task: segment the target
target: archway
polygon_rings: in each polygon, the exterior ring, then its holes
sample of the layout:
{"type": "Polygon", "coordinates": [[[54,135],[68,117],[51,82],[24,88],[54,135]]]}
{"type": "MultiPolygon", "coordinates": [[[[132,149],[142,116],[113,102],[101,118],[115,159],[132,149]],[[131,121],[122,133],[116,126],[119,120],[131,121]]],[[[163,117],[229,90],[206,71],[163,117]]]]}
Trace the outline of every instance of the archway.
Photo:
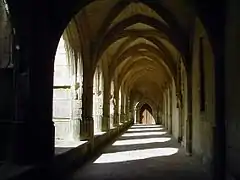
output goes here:
{"type": "MultiPolygon", "coordinates": [[[[24,118],[28,119],[28,117],[33,117],[37,114],[39,116],[34,119],[37,121],[43,123],[38,126],[44,128],[48,125],[48,133],[44,132],[45,134],[51,134],[51,123],[47,123],[51,117],[49,110],[49,108],[51,112],[50,105],[51,95],[51,82],[49,78],[52,72],[51,66],[52,50],[56,47],[52,44],[54,44],[54,40],[57,36],[58,35],[53,36],[54,32],[58,33],[57,32],[60,28],[59,29],[60,24],[64,27],[63,23],[58,23],[62,21],[59,19],[64,16],[59,16],[55,14],[54,13],[49,20],[46,20],[46,21],[47,26],[42,26],[43,30],[36,31],[36,33],[33,37],[31,33],[30,33],[30,37],[33,38],[38,36],[43,32],[49,32],[47,31],[48,29],[46,28],[52,27],[49,22],[51,22],[56,28],[52,28],[53,31],[50,33],[46,33],[42,35],[44,36],[39,36],[42,38],[36,38],[39,45],[38,44],[37,48],[40,47],[43,53],[41,53],[38,58],[38,54],[39,50],[31,49],[29,47],[33,47],[35,42],[35,41],[26,42],[26,44],[22,43],[23,47],[27,47],[27,51],[29,49],[30,54],[24,54],[22,55],[26,55],[21,57],[26,57],[27,61],[31,62],[31,70],[31,74],[29,74],[31,80],[30,85],[31,94],[32,94],[37,98],[33,100],[32,101],[33,98],[30,99],[30,104],[34,104],[35,100],[37,102],[35,106],[31,106],[30,108],[26,107],[23,111],[28,115],[30,111],[30,115],[23,118],[24,120],[24,118]],[[39,93],[39,88],[41,87],[44,86],[43,92],[39,93]],[[39,80],[43,82],[40,87],[36,81],[39,80]],[[61,17],[55,21],[53,21],[52,17],[59,17],[61,17]],[[35,113],[36,114],[31,114],[31,112],[35,113]],[[35,62],[32,62],[34,58],[35,62]],[[46,71],[46,67],[50,67],[47,69],[46,71]],[[47,46],[45,48],[44,45],[46,45],[47,46]],[[43,104],[47,106],[42,106],[43,104]],[[43,94],[45,95],[41,95],[41,93],[43,94]]],[[[170,29],[177,32],[181,32],[180,30],[185,28],[177,28],[178,23],[175,23],[174,18],[175,17],[170,16],[166,18],[169,14],[162,13],[163,14],[165,14],[165,16],[163,15],[163,18],[166,19],[170,29]]],[[[156,8],[153,8],[161,15],[161,9],[165,10],[163,9],[165,8],[161,8],[160,4],[153,4],[158,2],[153,2],[151,3],[147,3],[152,7],[156,5],[156,8]],[[157,11],[157,10],[158,5],[160,10],[157,11]]],[[[131,78],[129,78],[128,77],[127,85],[135,81],[139,78],[135,76],[131,78]]],[[[31,28],[30,31],[24,31],[24,27],[21,32],[22,33],[20,37],[23,38],[29,32],[31,32],[31,28]]],[[[32,30],[35,30],[40,27],[37,27],[36,27],[35,23],[34,26],[26,26],[34,29],[32,30]]],[[[153,66],[149,66],[147,70],[145,71],[150,71],[154,70],[153,66]]],[[[86,116],[91,116],[92,114],[90,110],[86,112],[86,116]]],[[[164,88],[164,84],[163,83],[159,83],[159,87],[162,87],[158,89],[160,89],[164,88]]],[[[178,33],[180,34],[174,34],[178,37],[183,37],[184,34],[178,33]]],[[[92,98],[91,89],[87,85],[85,92],[89,89],[86,89],[88,88],[91,90],[89,90],[92,98]]],[[[45,142],[47,137],[47,135],[43,139],[41,136],[41,141],[45,142]]],[[[51,156],[51,149],[47,147],[46,149],[49,153],[51,156]]],[[[86,99],[86,105],[88,102],[92,103],[91,99],[86,99]]],[[[192,86],[191,83],[188,83],[189,88],[188,88],[190,91],[192,86]]],[[[91,56],[87,56],[86,61],[86,62],[90,62],[89,57],[91,56]]],[[[191,122],[192,117],[188,117],[188,122],[191,122]]],[[[102,35],[104,31],[101,31],[101,28],[99,31],[101,35],[102,35]]],[[[191,82],[192,80],[191,76],[189,76],[189,81],[191,82]]],[[[52,11],[53,13],[59,12],[63,12],[61,11],[52,11]]],[[[188,49],[190,48],[188,46],[184,46],[184,43],[182,45],[188,49]]],[[[98,42],[98,39],[95,39],[95,41],[90,41],[93,42],[98,42]]],[[[79,18],[80,22],[85,22],[80,18],[79,18]]],[[[192,112],[193,111],[187,112],[191,115],[188,116],[191,116],[192,112]]],[[[40,127],[38,131],[40,133],[42,129],[40,127]]],[[[188,42],[189,39],[184,39],[187,40],[182,42],[188,42]]],[[[182,52],[183,55],[190,54],[188,52],[185,54],[182,52]]],[[[18,16],[20,14],[18,10],[14,12],[18,12],[18,16]]],[[[85,107],[85,109],[90,109],[92,108],[85,107]]],[[[47,143],[51,144],[50,139],[47,143]]],[[[72,14],[69,13],[68,16],[70,17],[72,14]]],[[[177,11],[171,10],[173,11],[171,12],[179,12],[177,11]]],[[[178,24],[186,24],[183,22],[178,24]]],[[[206,124],[207,123],[204,122],[200,124],[206,124]]],[[[191,96],[188,96],[192,98],[192,94],[189,95],[191,96]]],[[[140,49],[144,51],[147,49],[140,49]]],[[[187,59],[187,61],[192,61],[189,59],[187,59]]],[[[26,8],[23,8],[23,13],[25,9],[26,8]]],[[[20,22],[22,22],[21,18],[20,17],[20,22]]],[[[24,39],[20,39],[22,40],[23,43],[24,41],[24,39]]],[[[181,19],[180,15],[179,17],[178,15],[179,19],[181,19]]],[[[88,36],[86,36],[86,39],[88,39],[88,36]]],[[[142,69],[138,69],[138,70],[142,71],[142,69]]],[[[84,5],[82,4],[77,7],[84,5]]],[[[37,18],[41,19],[40,16],[37,18]]],[[[67,18],[63,20],[66,21],[67,18]]],[[[42,19],[43,21],[41,22],[46,22],[42,19]]],[[[93,29],[98,29],[94,27],[93,29]]],[[[151,76],[156,74],[154,74],[151,74],[151,76]]],[[[68,11],[63,11],[66,12],[70,12],[68,11]]],[[[18,23],[21,24],[25,24],[23,23],[18,23]]],[[[28,85],[28,82],[25,83],[28,85]]],[[[189,100],[191,102],[192,100],[193,99],[189,100]]],[[[50,15],[52,15],[51,13],[50,13],[49,11],[50,15]]],[[[189,14],[190,18],[191,14],[189,14]]],[[[84,27],[80,27],[80,29],[82,28],[84,27]]],[[[133,76],[129,75],[129,77],[133,76]]],[[[108,24],[108,22],[105,23],[108,24]]],[[[85,31],[87,31],[86,28],[85,31]]],[[[145,2],[147,1],[142,1],[145,2]]],[[[186,17],[188,16],[183,16],[186,17]]],[[[185,31],[188,32],[190,31],[185,31]]],[[[160,40],[163,41],[165,40],[160,40]]],[[[145,63],[147,62],[146,60],[145,63]]],[[[146,64],[141,64],[144,65],[146,64]]],[[[192,105],[191,103],[190,106],[192,105]]],[[[137,68],[136,71],[137,72],[137,68]]]]}
{"type": "Polygon", "coordinates": [[[140,124],[156,124],[156,121],[154,117],[153,118],[153,113],[152,109],[148,104],[144,104],[141,108],[139,114],[140,112],[140,124]]]}
{"type": "Polygon", "coordinates": [[[69,42],[68,36],[66,30],[60,39],[55,57],[54,70],[53,95],[53,120],[55,128],[55,147],[61,147],[61,144],[66,142],[79,141],[80,139],[80,129],[81,107],[82,85],[82,75],[81,54],[75,51],[72,47],[69,42]]]}

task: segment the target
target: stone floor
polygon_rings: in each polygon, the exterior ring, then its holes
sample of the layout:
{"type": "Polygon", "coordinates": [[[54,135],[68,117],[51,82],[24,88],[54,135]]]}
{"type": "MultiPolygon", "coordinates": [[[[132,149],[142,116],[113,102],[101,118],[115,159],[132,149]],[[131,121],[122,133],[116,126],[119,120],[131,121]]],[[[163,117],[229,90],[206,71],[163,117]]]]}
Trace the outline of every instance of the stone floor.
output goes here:
{"type": "Polygon", "coordinates": [[[64,141],[56,140],[55,143],[55,155],[58,155],[66,152],[81,145],[85,143],[87,143],[87,141],[64,141]]]}
{"type": "Polygon", "coordinates": [[[111,145],[105,148],[100,156],[76,171],[70,179],[73,180],[95,180],[105,179],[103,180],[112,179],[141,179],[179,180],[181,179],[188,180],[192,179],[197,180],[206,180],[210,179],[204,171],[203,168],[197,160],[192,157],[186,156],[182,147],[178,144],[176,140],[166,133],[165,129],[160,126],[156,125],[140,126],[142,125],[134,125],[111,145]]]}

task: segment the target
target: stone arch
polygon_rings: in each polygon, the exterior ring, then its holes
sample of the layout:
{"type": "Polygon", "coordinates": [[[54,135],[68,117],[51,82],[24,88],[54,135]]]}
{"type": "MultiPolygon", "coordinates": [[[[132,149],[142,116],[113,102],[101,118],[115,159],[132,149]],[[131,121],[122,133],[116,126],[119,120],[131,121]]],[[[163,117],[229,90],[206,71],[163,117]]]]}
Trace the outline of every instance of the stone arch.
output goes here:
{"type": "Polygon", "coordinates": [[[155,119],[156,120],[157,120],[155,116],[156,110],[157,110],[156,107],[157,107],[155,103],[151,100],[145,97],[141,98],[138,102],[135,107],[135,123],[138,123],[140,119],[140,111],[143,105],[146,104],[147,104],[151,107],[153,116],[155,119]]]}
{"type": "Polygon", "coordinates": [[[121,74],[119,74],[119,82],[122,83],[123,83],[124,79],[127,77],[129,77],[134,74],[134,72],[130,73],[131,68],[133,68],[135,64],[138,65],[137,63],[141,63],[145,62],[147,66],[150,68],[154,68],[154,65],[156,65],[155,68],[159,66],[156,62],[152,62],[152,60],[148,59],[150,60],[146,60],[139,58],[140,59],[136,59],[136,61],[131,63],[128,63],[123,69],[121,74]],[[153,63],[151,64],[147,64],[148,63],[153,63]]]}
{"type": "MultiPolygon", "coordinates": [[[[108,32],[107,33],[102,41],[103,42],[107,42],[107,39],[111,39],[112,36],[114,36],[114,34],[118,34],[125,29],[125,28],[137,23],[141,22],[142,23],[150,26],[155,28],[160,31],[164,32],[169,38],[171,41],[179,51],[179,52],[186,52],[182,50],[182,47],[186,47],[182,44],[181,46],[177,44],[184,41],[178,40],[179,37],[174,34],[170,29],[157,20],[146,16],[140,15],[136,15],[134,16],[133,16],[128,19],[124,20],[115,26],[108,32]]],[[[99,46],[100,47],[103,45],[99,46]]],[[[186,53],[182,53],[184,54],[186,53]]]]}
{"type": "MultiPolygon", "coordinates": [[[[47,77],[51,77],[51,73],[52,67],[50,63],[46,61],[48,61],[52,60],[53,56],[52,50],[53,52],[56,46],[55,41],[57,36],[60,37],[59,28],[60,27],[64,24],[62,21],[67,21],[64,16],[66,13],[70,20],[73,16],[69,13],[79,8],[80,10],[80,6],[82,7],[87,4],[86,1],[76,2],[78,1],[69,1],[75,3],[79,3],[77,7],[72,9],[72,5],[77,5],[75,4],[65,3],[61,5],[57,5],[56,9],[53,8],[52,13],[53,17],[57,17],[55,22],[53,19],[47,20],[46,24],[49,25],[48,23],[52,22],[56,25],[55,27],[51,29],[52,26],[49,26],[52,31],[43,35],[36,39],[38,43],[38,40],[40,45],[46,45],[46,47],[43,47],[39,50],[43,50],[42,55],[39,56],[41,57],[35,57],[33,56],[38,54],[37,53],[35,49],[31,48],[31,46],[33,42],[27,42],[25,45],[25,52],[28,46],[30,48],[28,49],[30,53],[28,54],[24,52],[22,56],[26,57],[27,58],[26,67],[26,68],[28,68],[30,63],[31,75],[31,86],[30,86],[32,94],[34,94],[37,98],[39,94],[40,98],[36,99],[37,104],[36,107],[33,107],[29,108],[29,111],[33,110],[33,113],[39,114],[39,117],[36,118],[36,120],[42,120],[44,121],[43,123],[39,125],[41,131],[41,128],[45,127],[45,125],[49,125],[44,120],[45,119],[49,119],[49,111],[48,109],[50,104],[51,94],[50,90],[49,90],[51,86],[51,80],[47,77]],[[41,97],[39,93],[37,93],[41,86],[36,83],[33,82],[33,78],[35,80],[39,80],[46,83],[44,83],[45,87],[46,90],[43,91],[45,95],[46,99],[41,99],[42,95],[41,97]],[[46,109],[45,107],[41,107],[39,106],[43,104],[46,105],[46,109]],[[63,15],[59,16],[60,12],[64,12],[63,15]],[[35,62],[31,61],[29,61],[33,59],[37,59],[36,60],[35,62]],[[41,37],[44,40],[40,40],[41,37]],[[55,34],[56,31],[57,35],[52,34],[55,34]],[[51,35],[52,35],[54,36],[52,38],[51,35]],[[40,64],[40,60],[42,60],[41,62],[40,64]],[[28,65],[28,61],[30,62],[28,65]]],[[[220,62],[221,60],[223,51],[224,50],[220,48],[223,46],[222,40],[217,40],[218,38],[221,39],[221,36],[219,36],[218,31],[219,30],[212,28],[217,31],[211,31],[213,32],[209,34],[213,36],[214,36],[216,44],[216,49],[214,50],[216,57],[217,55],[216,59],[220,57],[220,62]],[[218,36],[213,34],[217,32],[218,36]]],[[[21,29],[21,37],[25,37],[29,32],[24,33],[24,29],[22,26],[20,27],[21,22],[25,21],[22,20],[24,16],[20,16],[19,18],[20,20],[18,25],[18,29],[21,29]]],[[[27,10],[24,8],[23,10],[19,10],[15,7],[15,20],[17,16],[18,15],[23,14],[24,10],[27,10]]],[[[33,22],[33,30],[37,31],[36,36],[40,34],[40,29],[38,33],[35,22],[34,24],[33,22]]],[[[22,2],[16,2],[16,4],[14,5],[19,5],[19,7],[23,7],[21,5],[22,2]]],[[[208,27],[214,27],[214,23],[210,23],[208,27]]],[[[28,5],[25,7],[32,7],[30,6],[37,7],[30,3],[30,4],[32,5],[28,5]]],[[[31,24],[27,18],[26,23],[26,24],[31,24]]],[[[35,36],[30,33],[30,37],[34,38],[35,36]]],[[[24,44],[24,39],[21,39],[21,43],[24,44]]],[[[45,29],[44,26],[42,30],[47,30],[47,26],[45,29]]],[[[40,15],[39,16],[35,16],[37,17],[41,20],[40,15]]],[[[52,143],[48,141],[44,144],[52,143]]],[[[214,28],[219,27],[224,27],[222,26],[217,26],[214,28]]],[[[28,11],[27,11],[26,15],[29,15],[28,11]]],[[[218,89],[222,89],[220,85],[218,89]]],[[[38,12],[37,11],[34,15],[38,14],[38,12]]],[[[14,1],[8,0],[12,3],[14,1]]],[[[219,9],[216,6],[215,9],[219,9]]],[[[211,9],[207,12],[207,13],[211,11],[211,9]]],[[[47,14],[43,14],[44,17],[47,14]]],[[[219,20],[219,17],[215,18],[219,20]]],[[[217,12],[215,16],[216,17],[217,16],[217,12]]],[[[221,104],[225,104],[223,103],[218,103],[221,104]]],[[[43,1],[43,5],[45,5],[44,3],[43,1]]],[[[30,8],[28,9],[32,9],[34,8],[30,8]]],[[[224,37],[222,33],[222,37],[224,37]]],[[[39,45],[36,47],[40,47],[39,45]]],[[[30,102],[30,104],[32,103],[34,102],[30,102]]],[[[43,31],[46,32],[48,31],[43,31]]]]}
{"type": "MultiPolygon", "coordinates": [[[[143,78],[141,77],[145,74],[140,74],[141,71],[144,71],[145,68],[139,67],[135,69],[130,72],[128,72],[125,76],[120,79],[120,82],[125,85],[123,86],[129,89],[127,90],[131,90],[135,84],[135,83],[138,79],[143,78]],[[136,74],[138,75],[135,75],[136,74]]],[[[159,94],[161,91],[161,86],[158,82],[154,81],[150,81],[156,83],[159,90],[159,94]]],[[[151,73],[153,74],[150,73],[151,77],[153,75],[159,75],[155,72],[151,73]]],[[[148,72],[144,73],[147,74],[147,73],[148,72]]]]}
{"type": "MultiPolygon", "coordinates": [[[[104,42],[100,48],[98,52],[97,59],[102,56],[102,55],[112,44],[118,40],[123,38],[128,37],[132,39],[132,41],[140,37],[152,42],[158,46],[159,47],[164,48],[163,42],[162,44],[161,41],[157,39],[157,37],[160,38],[167,39],[165,40],[169,41],[168,37],[164,34],[157,31],[142,31],[144,30],[135,31],[125,30],[117,34],[114,34],[114,36],[110,36],[108,40],[104,41],[104,42]]],[[[167,49],[168,48],[165,48],[167,53],[169,53],[167,49]]]]}
{"type": "Polygon", "coordinates": [[[139,111],[140,115],[140,124],[156,124],[156,119],[153,118],[153,114],[152,109],[148,104],[143,104],[141,108],[140,109],[140,113],[139,111]]]}
{"type": "MultiPolygon", "coordinates": [[[[153,58],[155,56],[161,57],[161,53],[156,49],[153,47],[149,45],[141,44],[138,45],[134,46],[131,48],[127,50],[116,60],[118,61],[114,61],[112,65],[110,66],[111,68],[109,69],[116,69],[116,68],[122,61],[127,60],[127,57],[134,52],[139,53],[138,50],[139,48],[144,47],[142,48],[146,48],[150,51],[148,52],[141,52],[141,55],[147,54],[145,55],[148,56],[152,57],[153,54],[153,58]]],[[[172,66],[169,66],[169,61],[167,65],[166,63],[168,62],[164,62],[165,57],[164,59],[163,57],[163,59],[157,58],[159,63],[163,66],[168,70],[168,68],[172,68],[167,72],[169,72],[170,70],[171,74],[175,74],[174,70],[173,70],[172,66]]]]}
{"type": "Polygon", "coordinates": [[[4,68],[3,69],[7,68],[11,68],[13,65],[12,54],[13,50],[12,49],[14,38],[14,32],[12,26],[11,20],[11,16],[7,2],[4,0],[0,2],[0,29],[1,27],[0,36],[0,58],[1,56],[0,63],[0,68],[4,68]]]}
{"type": "MultiPolygon", "coordinates": [[[[142,0],[139,2],[142,3],[146,5],[150,8],[154,10],[160,17],[163,17],[164,21],[166,21],[169,26],[177,32],[179,33],[179,36],[177,37],[185,37],[183,30],[180,26],[176,19],[176,18],[170,11],[165,8],[159,3],[154,1],[150,1],[142,0]]],[[[110,24],[121,11],[131,3],[131,1],[122,1],[124,2],[119,1],[115,6],[110,13],[108,17],[101,28],[101,29],[98,34],[100,34],[97,36],[101,36],[105,31],[106,33],[107,28],[110,24]]],[[[98,45],[98,47],[101,47],[101,45],[98,45]]]]}

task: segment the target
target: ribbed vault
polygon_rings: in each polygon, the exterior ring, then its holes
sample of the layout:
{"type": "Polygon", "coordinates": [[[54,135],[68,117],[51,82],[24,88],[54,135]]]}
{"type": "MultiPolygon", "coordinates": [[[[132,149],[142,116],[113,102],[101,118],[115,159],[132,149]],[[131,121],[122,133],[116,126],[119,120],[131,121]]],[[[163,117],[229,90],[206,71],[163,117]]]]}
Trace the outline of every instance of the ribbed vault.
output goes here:
{"type": "Polygon", "coordinates": [[[113,79],[117,84],[115,87],[117,93],[121,87],[125,93],[138,92],[147,99],[158,102],[163,101],[163,94],[166,84],[170,84],[172,79],[177,80],[178,66],[184,58],[188,43],[185,34],[188,30],[188,24],[191,20],[190,16],[186,19],[186,14],[189,15],[194,12],[187,11],[181,14],[182,18],[186,21],[179,22],[170,15],[172,10],[168,11],[164,8],[170,8],[179,13],[177,9],[173,7],[171,2],[164,2],[160,5],[156,6],[152,2],[141,0],[134,1],[105,0],[101,1],[95,1],[86,6],[83,10],[76,15],[74,19],[70,22],[69,26],[76,30],[71,31],[67,31],[69,43],[73,46],[81,49],[83,56],[87,56],[90,61],[93,71],[99,63],[103,65],[103,69],[108,85],[113,79]],[[79,40],[76,36],[71,34],[78,33],[79,40]]]}

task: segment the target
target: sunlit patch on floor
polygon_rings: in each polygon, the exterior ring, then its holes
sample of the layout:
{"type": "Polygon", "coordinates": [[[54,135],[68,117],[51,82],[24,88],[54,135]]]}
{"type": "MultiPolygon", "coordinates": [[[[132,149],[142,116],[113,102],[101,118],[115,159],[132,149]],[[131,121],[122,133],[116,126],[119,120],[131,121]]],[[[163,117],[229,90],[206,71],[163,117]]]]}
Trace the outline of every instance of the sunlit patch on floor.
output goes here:
{"type": "Polygon", "coordinates": [[[159,128],[161,127],[157,128],[142,128],[136,129],[138,128],[132,129],[127,130],[127,132],[135,132],[148,131],[156,131],[163,130],[163,128],[159,128]]]}
{"type": "Polygon", "coordinates": [[[155,128],[162,127],[162,125],[134,125],[130,128],[155,128]]]}
{"type": "Polygon", "coordinates": [[[171,138],[148,138],[144,139],[136,139],[122,140],[118,140],[114,143],[111,145],[116,146],[131,145],[143,144],[156,143],[162,142],[166,142],[171,140],[171,138]]]}
{"type": "Polygon", "coordinates": [[[159,135],[163,135],[167,133],[165,132],[138,132],[136,133],[126,133],[121,136],[124,137],[129,137],[140,136],[144,136],[159,135]]]}
{"type": "Polygon", "coordinates": [[[138,150],[126,151],[122,152],[110,153],[103,154],[93,163],[110,163],[125,162],[130,161],[139,160],[156,157],[166,156],[170,156],[175,154],[179,151],[178,150],[177,148],[155,148],[151,149],[138,150]]]}

